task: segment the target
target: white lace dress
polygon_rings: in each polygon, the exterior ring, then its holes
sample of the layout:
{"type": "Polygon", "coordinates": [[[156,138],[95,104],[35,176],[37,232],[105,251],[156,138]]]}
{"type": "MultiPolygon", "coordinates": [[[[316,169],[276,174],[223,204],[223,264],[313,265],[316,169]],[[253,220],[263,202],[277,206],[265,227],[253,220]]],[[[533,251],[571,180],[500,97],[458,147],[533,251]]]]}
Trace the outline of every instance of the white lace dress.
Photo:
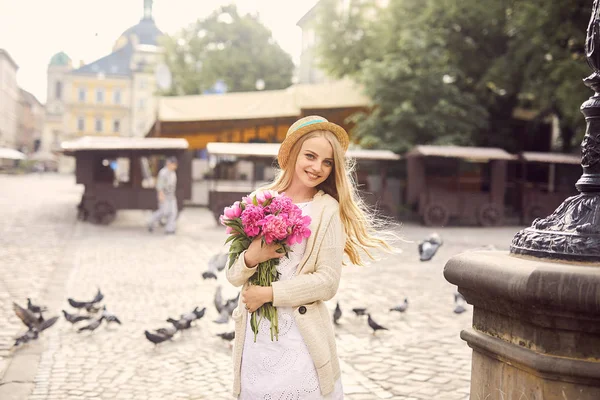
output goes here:
{"type": "MultiPolygon", "coordinates": [[[[238,400],[336,400],[343,399],[343,391],[341,378],[337,380],[334,391],[325,397],[321,395],[319,384],[315,367],[307,348],[293,317],[293,309],[289,307],[278,307],[279,340],[270,341],[270,322],[264,319],[260,322],[256,343],[248,317],[241,367],[241,391],[238,400]]],[[[293,278],[306,248],[306,239],[303,242],[292,246],[289,258],[282,258],[277,268],[280,274],[280,280],[287,280],[293,278]]],[[[310,202],[296,204],[303,209],[303,215],[310,215],[310,202]]]]}

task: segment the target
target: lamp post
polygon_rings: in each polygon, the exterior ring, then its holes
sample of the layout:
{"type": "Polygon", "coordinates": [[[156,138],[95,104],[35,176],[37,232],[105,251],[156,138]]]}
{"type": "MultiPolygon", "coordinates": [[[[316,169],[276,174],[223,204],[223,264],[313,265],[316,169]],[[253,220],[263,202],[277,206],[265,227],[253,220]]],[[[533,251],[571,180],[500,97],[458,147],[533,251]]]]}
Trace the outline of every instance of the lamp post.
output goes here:
{"type": "Polygon", "coordinates": [[[461,332],[461,336],[473,350],[471,384],[471,399],[588,400],[600,399],[600,0],[594,0],[592,14],[587,32],[586,51],[588,63],[594,72],[583,82],[596,93],[580,107],[588,125],[582,144],[582,160],[583,174],[576,184],[579,195],[568,198],[549,216],[534,220],[531,226],[517,233],[513,239],[509,254],[501,252],[472,252],[452,257],[445,266],[444,274],[447,280],[457,286],[468,302],[474,306],[472,328],[461,332]]]}

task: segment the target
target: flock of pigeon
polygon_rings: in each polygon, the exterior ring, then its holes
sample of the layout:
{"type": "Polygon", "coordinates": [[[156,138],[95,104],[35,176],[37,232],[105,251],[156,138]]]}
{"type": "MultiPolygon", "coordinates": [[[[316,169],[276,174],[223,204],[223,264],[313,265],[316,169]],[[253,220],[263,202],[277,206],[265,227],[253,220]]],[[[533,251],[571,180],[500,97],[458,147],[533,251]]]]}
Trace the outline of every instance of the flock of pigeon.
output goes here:
{"type": "MultiPolygon", "coordinates": [[[[156,345],[172,339],[176,333],[189,329],[193,326],[192,323],[203,318],[206,311],[206,306],[200,310],[197,306],[192,312],[180,315],[180,318],[168,318],[166,321],[173,325],[166,328],[161,328],[157,329],[152,332],[147,330],[144,333],[147,339],[156,345]]],[[[223,301],[221,286],[218,286],[214,296],[214,305],[220,317],[212,322],[219,324],[224,324],[228,322],[233,312],[237,305],[239,298],[239,292],[236,297],[223,301]]],[[[216,334],[224,340],[231,342],[235,336],[235,331],[216,334]]]]}
{"type": "MultiPolygon", "coordinates": [[[[78,328],[78,332],[97,330],[104,320],[108,324],[113,323],[122,324],[115,315],[108,312],[105,305],[100,308],[100,303],[105,298],[99,288],[93,299],[88,301],[78,301],[68,297],[69,304],[78,311],[75,315],[62,309],[65,320],[74,325],[85,320],[87,324],[78,328]],[[82,310],[86,310],[86,314],[81,314],[82,310]]],[[[34,305],[29,297],[26,309],[13,302],[13,308],[15,313],[28,329],[24,334],[15,339],[15,346],[37,339],[40,333],[54,325],[58,319],[57,315],[46,320],[43,315],[47,310],[45,306],[34,305]]],[[[170,326],[156,329],[151,331],[145,329],[144,333],[147,340],[156,345],[172,339],[177,332],[182,332],[190,328],[205,315],[206,307],[202,308],[197,307],[190,312],[182,314],[177,318],[170,317],[166,319],[170,326]]],[[[236,297],[223,301],[221,286],[218,286],[215,292],[213,303],[220,317],[212,322],[226,325],[238,303],[240,292],[236,297]]],[[[432,259],[443,242],[438,234],[434,233],[418,244],[419,255],[421,261],[428,261],[432,259]]],[[[228,260],[228,253],[219,253],[214,255],[209,259],[208,268],[202,275],[203,279],[217,279],[217,273],[224,269],[228,260]]],[[[366,308],[352,308],[357,317],[366,315],[368,326],[373,330],[373,334],[380,330],[389,330],[375,321],[366,308]]],[[[455,308],[453,313],[460,314],[466,311],[464,297],[457,291],[454,295],[455,308]]],[[[401,304],[389,309],[389,311],[403,313],[407,311],[409,304],[407,297],[401,304]]],[[[342,311],[339,301],[333,313],[333,322],[337,326],[342,315],[342,311]]],[[[235,331],[216,334],[223,339],[231,343],[235,336],[235,331]]]]}
{"type": "MultiPolygon", "coordinates": [[[[443,242],[439,234],[433,233],[424,240],[418,243],[418,249],[420,261],[424,262],[429,261],[434,257],[440,247],[442,246],[443,242]]],[[[367,320],[368,326],[372,329],[374,335],[379,330],[388,330],[387,328],[377,323],[368,312],[366,308],[351,308],[357,317],[367,315],[367,320]]],[[[454,302],[455,304],[454,313],[461,314],[466,311],[465,305],[466,301],[462,295],[457,291],[454,295],[454,302]]],[[[405,298],[403,302],[399,305],[389,309],[390,312],[396,312],[403,313],[407,311],[409,305],[408,298],[405,298]]],[[[339,325],[339,320],[342,316],[342,312],[339,301],[333,313],[333,321],[335,325],[339,325]]]]}
{"type": "MultiPolygon", "coordinates": [[[[89,301],[78,301],[68,297],[69,304],[79,312],[73,315],[65,310],[62,310],[65,319],[72,324],[86,321],[87,325],[78,328],[78,332],[86,331],[93,331],[99,327],[104,319],[108,323],[114,323],[121,324],[120,320],[113,314],[108,312],[105,305],[101,309],[99,303],[103,300],[104,296],[99,288],[97,293],[93,299],[89,301]],[[80,314],[81,310],[85,310],[87,314],[80,314]]],[[[27,342],[38,339],[40,333],[54,325],[58,319],[58,315],[45,319],[43,314],[47,311],[47,307],[35,305],[29,297],[27,300],[27,309],[13,301],[13,309],[16,315],[28,329],[25,333],[16,338],[14,346],[18,346],[27,342]]]]}

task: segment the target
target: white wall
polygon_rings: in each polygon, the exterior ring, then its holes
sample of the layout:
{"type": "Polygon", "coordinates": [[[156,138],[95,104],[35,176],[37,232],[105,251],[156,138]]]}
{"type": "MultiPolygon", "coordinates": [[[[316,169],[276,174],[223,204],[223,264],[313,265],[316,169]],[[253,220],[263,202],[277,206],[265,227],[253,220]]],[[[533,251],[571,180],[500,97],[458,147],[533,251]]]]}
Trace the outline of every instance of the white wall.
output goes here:
{"type": "Polygon", "coordinates": [[[14,148],[16,144],[16,138],[18,127],[19,97],[19,91],[16,79],[16,70],[13,64],[6,59],[3,55],[0,55],[0,146],[14,148]]]}

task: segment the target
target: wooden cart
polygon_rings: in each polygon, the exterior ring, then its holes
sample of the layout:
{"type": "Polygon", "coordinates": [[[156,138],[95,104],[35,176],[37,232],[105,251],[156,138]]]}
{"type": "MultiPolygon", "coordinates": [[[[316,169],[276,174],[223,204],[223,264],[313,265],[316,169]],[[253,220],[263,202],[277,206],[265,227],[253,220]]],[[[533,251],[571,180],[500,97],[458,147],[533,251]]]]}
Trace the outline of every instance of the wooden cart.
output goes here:
{"type": "Polygon", "coordinates": [[[406,201],[422,219],[426,226],[446,226],[453,219],[460,223],[474,223],[484,226],[494,226],[502,224],[504,217],[504,197],[506,185],[506,170],[507,162],[516,159],[516,157],[499,148],[466,147],[456,146],[431,146],[419,145],[406,154],[407,162],[407,184],[406,201]]]}
{"type": "Polygon", "coordinates": [[[578,194],[574,184],[582,174],[581,164],[581,157],[573,154],[528,152],[524,152],[519,155],[521,163],[519,185],[520,197],[521,223],[530,224],[534,219],[548,216],[568,197],[578,194]]]}
{"type": "Polygon", "coordinates": [[[74,156],[76,160],[76,183],[85,185],[85,189],[79,206],[79,218],[101,224],[108,224],[114,220],[118,210],[127,209],[153,210],[158,208],[157,194],[154,185],[157,172],[164,164],[166,157],[173,156],[177,157],[179,166],[177,172],[178,180],[176,194],[179,210],[183,208],[184,200],[191,198],[191,152],[187,152],[188,144],[186,139],[152,138],[98,137],[84,137],[73,141],[63,142],[61,145],[63,154],[74,156]]]}
{"type": "MultiPolygon", "coordinates": [[[[209,207],[217,221],[224,208],[256,189],[272,181],[275,173],[277,153],[280,145],[272,143],[234,143],[212,142],[207,144],[207,152],[212,159],[213,171],[209,188],[209,207]]],[[[361,194],[367,203],[381,210],[382,213],[395,217],[400,201],[400,186],[390,184],[387,179],[386,169],[391,164],[396,163],[401,157],[390,151],[384,150],[348,150],[348,156],[355,159],[358,165],[358,171],[364,170],[369,166],[377,171],[376,183],[371,179],[366,179],[361,194]]]]}

